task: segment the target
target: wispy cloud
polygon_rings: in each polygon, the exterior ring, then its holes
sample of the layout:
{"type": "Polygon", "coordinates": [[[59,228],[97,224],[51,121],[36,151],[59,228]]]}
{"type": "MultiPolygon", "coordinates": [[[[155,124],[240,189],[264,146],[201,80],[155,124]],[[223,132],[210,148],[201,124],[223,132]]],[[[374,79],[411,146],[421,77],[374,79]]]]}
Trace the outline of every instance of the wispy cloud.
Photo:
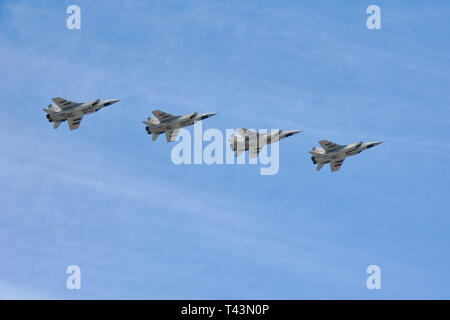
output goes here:
{"type": "Polygon", "coordinates": [[[47,299],[51,299],[51,296],[45,293],[35,289],[31,286],[25,286],[21,287],[16,285],[5,282],[0,281],[0,300],[34,300],[38,299],[40,300],[47,299]]]}

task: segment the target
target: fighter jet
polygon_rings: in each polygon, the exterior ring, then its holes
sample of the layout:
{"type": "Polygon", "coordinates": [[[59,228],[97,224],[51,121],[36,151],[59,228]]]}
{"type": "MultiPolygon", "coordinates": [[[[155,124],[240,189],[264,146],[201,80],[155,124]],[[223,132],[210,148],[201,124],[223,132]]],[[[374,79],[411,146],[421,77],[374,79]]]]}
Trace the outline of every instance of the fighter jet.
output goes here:
{"type": "Polygon", "coordinates": [[[253,158],[257,157],[259,153],[265,145],[274,143],[282,139],[293,135],[302,131],[300,130],[296,130],[286,131],[280,130],[268,133],[261,134],[253,130],[250,130],[243,128],[238,129],[239,134],[238,136],[233,134],[229,139],[230,144],[230,148],[235,152],[235,157],[237,157],[243,152],[249,150],[249,157],[253,158]]]}
{"type": "Polygon", "coordinates": [[[319,148],[315,147],[310,151],[312,162],[317,165],[317,170],[320,170],[325,164],[330,163],[330,168],[332,172],[339,170],[343,163],[346,157],[352,156],[358,154],[363,151],[373,147],[383,142],[360,142],[347,145],[341,145],[325,140],[323,140],[318,142],[323,148],[319,148]]]}
{"type": "Polygon", "coordinates": [[[67,120],[70,130],[74,130],[78,128],[82,119],[84,115],[95,112],[104,107],[106,107],[119,101],[118,99],[108,100],[102,100],[98,99],[93,101],[82,103],[78,103],[74,102],[58,97],[52,99],[56,105],[49,105],[47,110],[46,108],[42,109],[48,114],[46,116],[49,122],[54,122],[54,129],[58,128],[61,123],[62,122],[67,120]]]}
{"type": "Polygon", "coordinates": [[[194,124],[199,121],[204,120],[217,114],[215,113],[204,113],[200,114],[196,112],[189,114],[181,116],[175,116],[160,110],[151,111],[156,118],[156,119],[150,117],[145,121],[142,122],[147,125],[145,128],[148,134],[152,134],[152,140],[155,141],[161,133],[165,133],[167,142],[171,142],[175,141],[180,129],[184,127],[190,126],[194,124]]]}

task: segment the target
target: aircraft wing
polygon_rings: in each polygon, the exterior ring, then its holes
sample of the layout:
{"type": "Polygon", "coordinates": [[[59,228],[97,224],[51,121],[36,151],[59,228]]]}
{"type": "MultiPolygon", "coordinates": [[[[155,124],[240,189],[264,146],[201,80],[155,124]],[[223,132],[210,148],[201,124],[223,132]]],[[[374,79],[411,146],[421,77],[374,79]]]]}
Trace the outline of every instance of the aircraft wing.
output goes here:
{"type": "Polygon", "coordinates": [[[256,135],[256,131],[250,130],[245,128],[242,128],[238,129],[239,134],[243,137],[248,137],[246,136],[250,137],[248,136],[256,135]]]}
{"type": "Polygon", "coordinates": [[[167,131],[165,132],[166,136],[167,142],[171,142],[175,141],[177,137],[180,130],[181,129],[174,129],[176,130],[167,131]]]}
{"type": "Polygon", "coordinates": [[[160,110],[155,110],[151,112],[154,114],[154,115],[160,122],[170,120],[177,117],[178,116],[175,116],[160,110]]]}
{"type": "Polygon", "coordinates": [[[78,129],[80,123],[83,117],[82,114],[81,116],[77,116],[70,118],[67,119],[68,125],[71,131],[72,130],[78,129]]]}
{"type": "Polygon", "coordinates": [[[342,145],[340,145],[330,141],[324,140],[319,141],[319,143],[326,152],[331,151],[333,151],[342,147],[345,147],[342,145]]]}
{"type": "Polygon", "coordinates": [[[342,159],[338,159],[330,161],[330,167],[332,172],[337,171],[339,170],[343,163],[345,159],[346,158],[340,158],[342,159]]]}
{"type": "Polygon", "coordinates": [[[79,105],[79,103],[73,102],[60,97],[56,97],[52,99],[55,104],[62,110],[64,110],[70,108],[74,106],[79,105]]]}

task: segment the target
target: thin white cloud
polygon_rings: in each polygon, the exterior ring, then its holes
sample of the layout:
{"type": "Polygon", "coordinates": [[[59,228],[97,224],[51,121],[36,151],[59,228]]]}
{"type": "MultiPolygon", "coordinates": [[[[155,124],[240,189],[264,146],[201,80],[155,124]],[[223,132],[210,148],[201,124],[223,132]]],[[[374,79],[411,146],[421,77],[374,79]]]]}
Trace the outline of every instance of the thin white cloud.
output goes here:
{"type": "Polygon", "coordinates": [[[28,286],[19,286],[15,284],[12,284],[8,282],[0,280],[0,300],[34,300],[51,299],[51,295],[48,294],[39,290],[34,289],[32,285],[28,286]]]}

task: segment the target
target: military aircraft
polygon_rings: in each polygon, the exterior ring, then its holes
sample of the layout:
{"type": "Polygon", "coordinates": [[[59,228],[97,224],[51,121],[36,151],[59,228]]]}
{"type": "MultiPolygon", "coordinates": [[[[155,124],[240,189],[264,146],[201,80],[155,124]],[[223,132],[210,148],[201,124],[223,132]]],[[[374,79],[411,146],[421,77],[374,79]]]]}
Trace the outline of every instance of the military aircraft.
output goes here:
{"type": "Polygon", "coordinates": [[[241,127],[238,131],[239,135],[238,136],[233,134],[229,139],[230,144],[230,148],[235,152],[235,157],[237,157],[243,152],[249,150],[249,157],[253,158],[257,157],[262,148],[266,145],[279,141],[279,140],[301,132],[301,130],[297,130],[285,131],[281,130],[275,131],[268,133],[261,134],[253,130],[246,129],[241,127]]]}
{"type": "Polygon", "coordinates": [[[310,153],[312,156],[311,158],[314,164],[317,164],[317,170],[320,170],[326,163],[330,163],[330,168],[332,172],[339,170],[343,163],[346,157],[352,156],[358,154],[363,151],[373,147],[383,142],[360,142],[347,145],[339,145],[335,143],[325,140],[323,140],[318,143],[323,147],[321,148],[314,147],[310,153]]]}
{"type": "Polygon", "coordinates": [[[145,128],[148,134],[152,134],[152,140],[155,141],[161,133],[165,133],[167,141],[171,142],[175,141],[180,129],[184,127],[190,126],[194,124],[199,121],[204,120],[217,114],[215,113],[204,113],[200,114],[196,112],[189,114],[181,116],[175,116],[160,110],[151,111],[156,118],[156,119],[150,117],[145,121],[142,122],[147,125],[145,128]]]}
{"type": "Polygon", "coordinates": [[[108,100],[102,100],[98,99],[93,101],[82,103],[78,103],[74,102],[58,97],[52,99],[56,106],[49,104],[48,109],[44,108],[43,110],[48,114],[46,116],[49,122],[54,122],[54,129],[58,128],[61,123],[62,122],[67,120],[70,131],[78,128],[82,119],[84,115],[95,112],[104,107],[106,107],[119,101],[118,99],[108,100]]]}

